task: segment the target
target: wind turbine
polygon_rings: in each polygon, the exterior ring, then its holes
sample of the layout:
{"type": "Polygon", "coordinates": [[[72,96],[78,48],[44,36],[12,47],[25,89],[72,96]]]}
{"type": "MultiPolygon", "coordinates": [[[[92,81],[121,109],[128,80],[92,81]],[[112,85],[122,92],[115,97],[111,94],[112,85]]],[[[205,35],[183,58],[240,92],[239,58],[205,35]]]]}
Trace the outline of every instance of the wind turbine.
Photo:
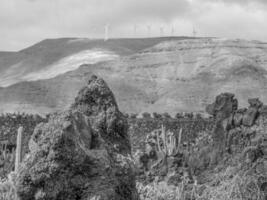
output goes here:
{"type": "Polygon", "coordinates": [[[160,37],[163,37],[164,35],[164,27],[160,27],[160,37]]]}
{"type": "Polygon", "coordinates": [[[174,36],[175,30],[174,26],[172,26],[171,31],[171,36],[174,36]]]}
{"type": "Polygon", "coordinates": [[[136,24],[134,24],[134,30],[133,28],[134,32],[134,37],[136,37],[137,33],[137,28],[138,28],[136,24]]]}
{"type": "Polygon", "coordinates": [[[193,37],[196,37],[197,33],[196,29],[194,28],[196,27],[193,27],[193,31],[192,34],[193,32],[193,37]]]}
{"type": "Polygon", "coordinates": [[[147,37],[150,37],[151,35],[151,25],[147,25],[147,29],[148,33],[147,31],[147,37]]]}
{"type": "Polygon", "coordinates": [[[106,24],[104,28],[105,32],[104,41],[107,41],[109,38],[109,26],[111,25],[107,24],[106,24]]]}

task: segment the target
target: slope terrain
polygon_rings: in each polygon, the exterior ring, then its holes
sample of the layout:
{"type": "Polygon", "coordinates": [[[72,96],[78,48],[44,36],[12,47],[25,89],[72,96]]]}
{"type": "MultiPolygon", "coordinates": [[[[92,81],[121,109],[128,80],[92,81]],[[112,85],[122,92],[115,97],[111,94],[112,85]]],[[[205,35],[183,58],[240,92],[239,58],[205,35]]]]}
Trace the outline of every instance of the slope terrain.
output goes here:
{"type": "Polygon", "coordinates": [[[259,97],[263,102],[267,101],[266,87],[267,83],[267,43],[256,41],[233,40],[210,38],[199,38],[172,37],[168,38],[120,39],[112,39],[108,41],[71,38],[45,40],[33,46],[18,52],[0,52],[0,112],[23,111],[42,114],[67,108],[72,102],[73,98],[91,74],[95,74],[106,80],[114,93],[122,111],[131,113],[152,112],[168,112],[172,114],[184,111],[202,112],[207,104],[218,94],[224,92],[230,92],[235,93],[241,106],[247,106],[246,99],[253,97],[259,97]]]}

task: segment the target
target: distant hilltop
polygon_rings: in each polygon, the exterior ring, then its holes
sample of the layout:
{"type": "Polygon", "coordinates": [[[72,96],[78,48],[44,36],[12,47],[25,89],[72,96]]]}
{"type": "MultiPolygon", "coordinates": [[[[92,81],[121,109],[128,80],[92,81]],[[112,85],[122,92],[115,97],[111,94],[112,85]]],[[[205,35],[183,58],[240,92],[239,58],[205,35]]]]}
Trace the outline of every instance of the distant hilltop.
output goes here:
{"type": "Polygon", "coordinates": [[[224,92],[234,93],[239,100],[240,106],[247,106],[246,99],[258,96],[263,102],[267,102],[267,94],[266,89],[267,81],[266,77],[267,71],[267,43],[258,41],[236,40],[213,38],[171,37],[163,37],[161,38],[112,39],[106,41],[98,39],[74,38],[46,39],[30,47],[17,52],[0,52],[0,112],[10,112],[17,111],[43,114],[64,109],[69,106],[79,90],[87,81],[91,74],[95,74],[106,80],[113,91],[120,107],[123,112],[132,113],[154,112],[174,114],[178,112],[203,112],[206,105],[213,100],[214,96],[224,92]]]}

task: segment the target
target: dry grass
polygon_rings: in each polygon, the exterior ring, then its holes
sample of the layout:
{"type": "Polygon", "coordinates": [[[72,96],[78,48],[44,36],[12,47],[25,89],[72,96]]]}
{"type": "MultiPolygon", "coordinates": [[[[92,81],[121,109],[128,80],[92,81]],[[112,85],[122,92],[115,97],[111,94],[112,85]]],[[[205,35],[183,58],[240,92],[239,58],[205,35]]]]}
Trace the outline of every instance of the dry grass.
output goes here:
{"type": "Polygon", "coordinates": [[[170,186],[165,183],[167,182],[158,182],[160,183],[152,182],[154,183],[145,186],[141,183],[137,183],[137,188],[140,196],[140,200],[183,200],[185,195],[184,192],[184,185],[180,184],[182,185],[179,187],[170,186]]]}
{"type": "Polygon", "coordinates": [[[239,169],[238,167],[228,167],[220,172],[218,173],[214,173],[212,181],[205,184],[200,185],[196,184],[190,184],[186,181],[182,181],[178,187],[170,186],[165,183],[167,182],[154,182],[150,184],[145,186],[140,183],[137,184],[137,188],[140,195],[140,200],[207,200],[265,200],[266,197],[263,191],[261,191],[259,187],[258,180],[263,174],[255,174],[253,168],[255,168],[256,164],[250,168],[246,170],[239,169]]]}
{"type": "Polygon", "coordinates": [[[243,165],[241,165],[238,167],[229,167],[225,170],[218,174],[214,180],[207,188],[204,195],[210,199],[213,200],[265,200],[266,197],[263,191],[259,187],[259,181],[260,177],[264,177],[265,175],[261,173],[258,173],[256,169],[258,165],[265,161],[264,159],[260,159],[249,167],[245,169],[240,167],[243,165]]]}
{"type": "Polygon", "coordinates": [[[263,200],[265,195],[261,193],[260,189],[257,184],[257,179],[256,181],[255,177],[249,176],[241,176],[238,174],[233,177],[234,178],[224,180],[220,180],[216,179],[217,183],[217,185],[205,185],[205,189],[201,195],[195,193],[195,199],[200,200],[254,200],[263,200]]]}
{"type": "Polygon", "coordinates": [[[1,183],[0,184],[0,200],[15,200],[16,198],[15,194],[15,190],[12,183],[10,181],[6,181],[1,183]]]}
{"type": "Polygon", "coordinates": [[[14,176],[15,174],[11,172],[8,176],[8,179],[4,180],[0,180],[0,200],[17,200],[16,192],[13,182],[14,176]]]}

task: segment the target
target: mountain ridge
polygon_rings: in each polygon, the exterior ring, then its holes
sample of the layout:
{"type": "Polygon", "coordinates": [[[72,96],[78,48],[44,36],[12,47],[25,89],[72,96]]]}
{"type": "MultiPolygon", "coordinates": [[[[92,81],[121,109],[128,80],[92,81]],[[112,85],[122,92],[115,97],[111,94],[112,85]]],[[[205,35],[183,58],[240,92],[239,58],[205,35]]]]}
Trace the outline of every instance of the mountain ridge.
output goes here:
{"type": "Polygon", "coordinates": [[[130,113],[155,112],[168,112],[172,114],[185,111],[203,112],[205,105],[221,92],[232,92],[236,94],[242,106],[246,105],[245,99],[252,97],[258,97],[267,102],[266,88],[267,80],[267,43],[257,41],[235,40],[230,40],[214,38],[169,38],[129,39],[113,39],[106,42],[99,40],[93,40],[81,38],[68,38],[49,40],[45,40],[21,51],[19,55],[14,57],[16,62],[0,58],[0,87],[5,80],[15,80],[15,84],[0,88],[0,111],[4,112],[21,111],[44,114],[63,109],[72,103],[71,99],[75,96],[80,87],[85,83],[90,75],[95,74],[105,79],[114,92],[122,111],[130,113]],[[70,68],[54,77],[41,80],[42,76],[33,81],[21,78],[26,76],[32,72],[34,77],[38,77],[38,73],[48,66],[55,66],[51,69],[70,68]],[[87,52],[83,61],[80,57],[83,52],[90,51],[107,52],[114,56],[110,59],[100,59],[95,62],[89,62],[91,58],[87,52]],[[18,61],[21,55],[27,55],[22,64],[18,61]],[[65,65],[60,64],[65,58],[65,65]],[[14,64],[8,66],[3,64],[10,63],[14,64]]]}

